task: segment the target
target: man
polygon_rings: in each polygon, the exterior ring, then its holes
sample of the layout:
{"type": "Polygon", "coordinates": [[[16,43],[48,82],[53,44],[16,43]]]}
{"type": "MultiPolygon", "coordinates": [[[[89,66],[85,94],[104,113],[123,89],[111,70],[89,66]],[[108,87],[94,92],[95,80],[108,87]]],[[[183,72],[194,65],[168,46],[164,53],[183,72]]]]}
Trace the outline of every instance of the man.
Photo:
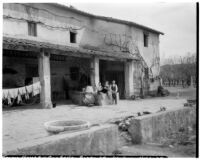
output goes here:
{"type": "Polygon", "coordinates": [[[117,104],[117,96],[118,88],[116,82],[115,84],[115,80],[113,80],[111,85],[110,88],[111,86],[112,98],[114,103],[117,104]]]}

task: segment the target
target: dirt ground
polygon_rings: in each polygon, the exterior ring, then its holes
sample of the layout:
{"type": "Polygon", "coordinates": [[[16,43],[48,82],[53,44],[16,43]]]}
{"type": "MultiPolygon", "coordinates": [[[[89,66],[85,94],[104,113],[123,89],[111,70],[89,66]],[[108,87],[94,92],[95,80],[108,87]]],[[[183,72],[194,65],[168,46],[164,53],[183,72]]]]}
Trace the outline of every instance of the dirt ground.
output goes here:
{"type": "MultiPolygon", "coordinates": [[[[162,106],[166,107],[167,110],[171,110],[183,107],[183,105],[186,101],[185,96],[194,96],[195,89],[185,91],[185,89],[179,89],[181,93],[178,98],[173,95],[174,94],[176,95],[177,90],[173,88],[170,88],[171,95],[168,97],[158,97],[136,100],[123,100],[119,101],[118,105],[98,106],[93,107],[77,106],[73,104],[69,104],[65,102],[61,103],[55,108],[48,110],[38,108],[38,105],[32,106],[28,106],[19,108],[15,108],[8,110],[3,111],[3,152],[10,149],[14,147],[18,144],[26,142],[31,140],[38,139],[45,137],[49,135],[44,128],[44,123],[48,121],[57,120],[64,120],[79,119],[88,121],[92,124],[98,124],[109,123],[112,119],[124,117],[137,114],[138,112],[149,111],[153,113],[157,112],[160,108],[162,106]]],[[[177,155],[181,151],[177,149],[177,155]]],[[[131,151],[131,147],[135,146],[129,146],[131,151]]]]}

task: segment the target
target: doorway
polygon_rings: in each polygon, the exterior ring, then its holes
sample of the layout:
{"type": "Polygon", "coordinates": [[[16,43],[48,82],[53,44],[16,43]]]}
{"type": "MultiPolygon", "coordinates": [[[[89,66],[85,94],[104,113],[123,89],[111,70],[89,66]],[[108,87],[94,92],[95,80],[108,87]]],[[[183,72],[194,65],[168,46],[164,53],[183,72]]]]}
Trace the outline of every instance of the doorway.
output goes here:
{"type": "Polygon", "coordinates": [[[125,95],[124,96],[125,85],[124,68],[124,64],[123,62],[113,61],[100,60],[100,81],[104,86],[105,81],[109,81],[110,84],[113,81],[111,80],[115,80],[117,85],[118,85],[119,97],[120,99],[124,99],[125,95]]]}

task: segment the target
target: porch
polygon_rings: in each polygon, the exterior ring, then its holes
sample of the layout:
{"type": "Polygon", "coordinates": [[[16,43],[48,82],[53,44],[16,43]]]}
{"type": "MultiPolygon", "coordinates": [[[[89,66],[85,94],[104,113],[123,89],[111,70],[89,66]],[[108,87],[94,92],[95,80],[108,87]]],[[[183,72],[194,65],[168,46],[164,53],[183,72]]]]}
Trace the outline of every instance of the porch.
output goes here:
{"type": "MultiPolygon", "coordinates": [[[[41,108],[52,108],[52,101],[62,99],[70,99],[69,92],[75,90],[81,92],[83,88],[89,85],[96,87],[100,81],[103,83],[108,80],[109,81],[115,80],[119,86],[120,98],[129,97],[133,94],[134,87],[133,86],[133,59],[137,59],[132,54],[132,56],[127,53],[120,54],[116,52],[115,54],[111,53],[88,50],[81,48],[82,49],[68,48],[64,46],[29,40],[18,39],[12,38],[8,38],[4,37],[3,64],[3,68],[10,67],[16,70],[22,78],[21,83],[19,87],[23,87],[29,83],[31,78],[34,77],[40,81],[41,87],[40,100],[41,108]]],[[[7,77],[4,73],[3,78],[6,84],[10,80],[14,79],[14,76],[7,77]]],[[[15,88],[14,86],[9,88],[15,88]]]]}

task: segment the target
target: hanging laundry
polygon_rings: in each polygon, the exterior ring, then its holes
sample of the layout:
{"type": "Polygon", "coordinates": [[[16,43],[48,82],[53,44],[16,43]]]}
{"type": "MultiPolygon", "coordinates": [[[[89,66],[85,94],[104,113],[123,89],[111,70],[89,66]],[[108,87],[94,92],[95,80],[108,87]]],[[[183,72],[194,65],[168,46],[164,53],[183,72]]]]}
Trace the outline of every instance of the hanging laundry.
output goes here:
{"type": "Polygon", "coordinates": [[[33,85],[29,85],[25,87],[27,88],[26,89],[29,94],[33,92],[33,85]]]}
{"type": "Polygon", "coordinates": [[[6,99],[7,99],[8,95],[8,90],[6,89],[4,90],[3,91],[3,100],[6,99]]]}
{"type": "Polygon", "coordinates": [[[8,105],[12,103],[11,100],[10,96],[8,94],[7,100],[8,98],[8,105]]]}
{"type": "Polygon", "coordinates": [[[21,95],[25,95],[26,93],[26,88],[24,87],[20,87],[19,90],[19,94],[21,95]]]}
{"type": "Polygon", "coordinates": [[[7,100],[8,105],[11,104],[12,104],[12,100],[16,99],[17,97],[17,103],[20,104],[18,103],[22,102],[22,97],[20,96],[24,95],[26,100],[30,98],[29,95],[30,94],[32,94],[34,96],[40,93],[41,91],[41,87],[40,82],[37,82],[33,84],[28,86],[18,88],[10,89],[4,89],[3,92],[3,100],[7,100]]]}
{"type": "Polygon", "coordinates": [[[8,89],[8,93],[9,97],[15,99],[18,95],[18,88],[14,88],[16,89],[8,89]]]}
{"type": "Polygon", "coordinates": [[[38,83],[34,83],[33,86],[33,94],[34,96],[40,93],[41,89],[40,82],[36,82],[38,83]]]}
{"type": "Polygon", "coordinates": [[[26,92],[25,97],[26,100],[30,99],[29,98],[29,94],[30,93],[26,92]]]}
{"type": "Polygon", "coordinates": [[[17,104],[21,104],[19,103],[23,101],[22,100],[20,93],[18,92],[17,100],[17,104]]]}

